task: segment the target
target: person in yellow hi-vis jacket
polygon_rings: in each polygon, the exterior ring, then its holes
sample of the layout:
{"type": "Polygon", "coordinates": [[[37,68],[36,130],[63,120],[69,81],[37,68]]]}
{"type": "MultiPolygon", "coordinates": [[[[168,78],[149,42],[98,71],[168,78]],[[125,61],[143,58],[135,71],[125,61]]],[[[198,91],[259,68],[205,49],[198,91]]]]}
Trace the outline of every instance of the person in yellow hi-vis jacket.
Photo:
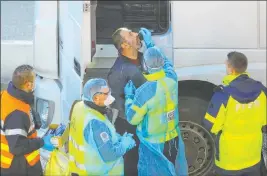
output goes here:
{"type": "Polygon", "coordinates": [[[107,107],[116,100],[111,96],[111,92],[106,81],[103,79],[98,78],[96,79],[92,79],[87,82],[84,87],[82,101],[79,101],[73,105],[69,133],[69,172],[73,175],[114,175],[118,176],[124,174],[124,168],[123,155],[135,146],[135,142],[131,134],[126,133],[122,136],[117,133],[114,127],[106,116],[107,112],[107,107]]]}
{"type": "Polygon", "coordinates": [[[239,52],[230,52],[227,56],[226,66],[227,74],[223,81],[224,85],[216,88],[204,119],[204,125],[210,132],[216,135],[215,143],[216,147],[215,162],[217,175],[260,176],[260,170],[263,129],[266,125],[266,88],[263,84],[250,78],[246,71],[248,63],[247,57],[243,54],[239,52]]]}

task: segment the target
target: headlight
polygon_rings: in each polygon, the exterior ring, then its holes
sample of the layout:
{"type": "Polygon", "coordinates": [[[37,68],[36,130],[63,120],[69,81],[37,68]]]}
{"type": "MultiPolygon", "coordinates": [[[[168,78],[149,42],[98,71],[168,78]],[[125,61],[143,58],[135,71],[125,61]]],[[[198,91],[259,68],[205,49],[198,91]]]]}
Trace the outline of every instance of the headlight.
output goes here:
{"type": "Polygon", "coordinates": [[[45,129],[46,128],[50,125],[53,119],[55,104],[53,101],[46,100],[39,98],[37,98],[36,103],[36,109],[37,113],[39,113],[41,120],[42,124],[41,128],[45,129]]]}

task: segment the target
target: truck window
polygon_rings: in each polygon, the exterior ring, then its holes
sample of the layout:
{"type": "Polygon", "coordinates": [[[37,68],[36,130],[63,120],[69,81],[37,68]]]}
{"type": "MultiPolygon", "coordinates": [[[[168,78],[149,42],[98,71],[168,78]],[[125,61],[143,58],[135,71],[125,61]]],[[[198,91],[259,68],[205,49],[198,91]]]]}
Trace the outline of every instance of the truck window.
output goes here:
{"type": "Polygon", "coordinates": [[[150,29],[153,34],[162,34],[167,32],[169,24],[169,1],[163,1],[157,0],[159,1],[97,1],[96,18],[97,44],[112,44],[111,36],[114,31],[118,28],[123,27],[128,27],[134,31],[138,31],[140,27],[144,27],[150,29]]]}

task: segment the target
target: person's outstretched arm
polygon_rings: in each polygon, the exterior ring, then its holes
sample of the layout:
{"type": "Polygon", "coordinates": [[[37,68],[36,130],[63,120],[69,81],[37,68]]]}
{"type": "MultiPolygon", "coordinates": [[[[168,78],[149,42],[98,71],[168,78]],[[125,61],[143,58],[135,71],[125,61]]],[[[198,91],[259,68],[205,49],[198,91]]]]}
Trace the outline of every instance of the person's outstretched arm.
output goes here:
{"type": "Polygon", "coordinates": [[[164,53],[162,50],[160,50],[162,55],[163,55],[164,59],[164,64],[163,68],[165,73],[167,77],[174,79],[176,81],[178,81],[177,75],[175,71],[174,67],[172,63],[164,53]]]}
{"type": "Polygon", "coordinates": [[[125,142],[125,138],[122,137],[121,140],[113,141],[112,140],[112,135],[109,129],[106,124],[98,120],[92,120],[87,126],[84,131],[84,136],[87,142],[88,143],[89,143],[90,137],[90,128],[92,128],[93,135],[92,133],[92,135],[98,150],[104,162],[107,162],[114,161],[121,157],[129,150],[131,146],[127,145],[127,142],[125,142]]]}
{"type": "Polygon", "coordinates": [[[134,125],[138,125],[144,118],[147,113],[148,109],[147,105],[150,99],[154,96],[156,92],[157,84],[156,82],[147,82],[137,89],[136,90],[131,82],[130,82],[126,85],[125,90],[125,100],[126,98],[125,105],[125,112],[127,120],[130,124],[134,125]]]}

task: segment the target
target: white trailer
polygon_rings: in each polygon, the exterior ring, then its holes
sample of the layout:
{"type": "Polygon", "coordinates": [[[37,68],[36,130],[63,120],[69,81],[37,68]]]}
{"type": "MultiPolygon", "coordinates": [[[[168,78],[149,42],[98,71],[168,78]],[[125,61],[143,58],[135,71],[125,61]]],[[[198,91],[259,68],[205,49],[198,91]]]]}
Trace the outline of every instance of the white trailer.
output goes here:
{"type": "Polygon", "coordinates": [[[120,27],[128,27],[134,30],[144,26],[152,31],[153,39],[158,47],[162,48],[167,56],[173,61],[179,80],[179,108],[182,134],[185,141],[190,175],[199,176],[207,175],[213,167],[214,143],[212,137],[201,125],[201,121],[204,115],[215,86],[220,84],[225,72],[224,62],[228,52],[236,50],[244,53],[249,58],[249,66],[248,70],[252,77],[261,81],[266,85],[266,1],[163,1],[57,1],[36,1],[36,15],[35,28],[33,65],[38,76],[36,82],[36,108],[42,117],[43,128],[39,132],[40,136],[50,123],[66,123],[69,118],[69,114],[72,103],[77,99],[81,99],[83,83],[91,77],[106,77],[117,56],[117,52],[111,41],[111,35],[114,30],[120,27]]]}

